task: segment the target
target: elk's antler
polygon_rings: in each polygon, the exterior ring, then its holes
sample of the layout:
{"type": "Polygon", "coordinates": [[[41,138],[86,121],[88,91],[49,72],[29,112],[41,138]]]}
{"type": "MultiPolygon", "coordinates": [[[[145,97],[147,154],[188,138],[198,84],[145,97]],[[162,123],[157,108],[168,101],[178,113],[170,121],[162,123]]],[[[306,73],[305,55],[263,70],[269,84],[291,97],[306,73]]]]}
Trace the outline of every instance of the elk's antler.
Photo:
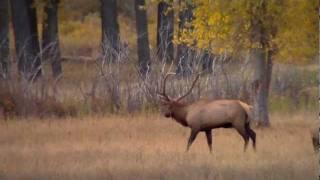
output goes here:
{"type": "Polygon", "coordinates": [[[171,75],[175,75],[175,73],[167,73],[164,79],[163,84],[163,88],[161,94],[159,91],[158,93],[161,97],[165,98],[166,101],[171,101],[171,97],[170,99],[169,97],[166,93],[166,82],[169,76],[171,75]]]}
{"type": "Polygon", "coordinates": [[[177,99],[176,101],[178,102],[179,101],[185,97],[190,94],[196,83],[200,76],[200,74],[198,74],[196,78],[193,82],[191,87],[187,92],[186,94],[178,98],[177,99]]]}

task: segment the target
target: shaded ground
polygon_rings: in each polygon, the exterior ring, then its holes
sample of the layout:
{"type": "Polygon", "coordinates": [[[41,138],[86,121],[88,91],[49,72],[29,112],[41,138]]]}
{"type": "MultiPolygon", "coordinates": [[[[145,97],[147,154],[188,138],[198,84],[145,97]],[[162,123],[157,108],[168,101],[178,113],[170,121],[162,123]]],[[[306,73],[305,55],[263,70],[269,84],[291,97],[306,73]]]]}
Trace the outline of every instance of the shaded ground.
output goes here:
{"type": "Polygon", "coordinates": [[[318,162],[313,150],[309,130],[312,118],[311,113],[301,113],[294,115],[273,115],[271,119],[273,123],[272,129],[257,129],[257,150],[255,154],[250,143],[247,153],[243,153],[243,139],[233,130],[220,129],[214,131],[213,136],[214,153],[210,154],[206,143],[204,134],[200,134],[193,145],[190,152],[185,153],[187,137],[189,136],[189,130],[180,126],[174,122],[156,115],[118,116],[111,116],[77,119],[14,120],[8,123],[8,127],[1,121],[0,126],[0,179],[145,179],[253,179],[317,179],[318,162]]]}

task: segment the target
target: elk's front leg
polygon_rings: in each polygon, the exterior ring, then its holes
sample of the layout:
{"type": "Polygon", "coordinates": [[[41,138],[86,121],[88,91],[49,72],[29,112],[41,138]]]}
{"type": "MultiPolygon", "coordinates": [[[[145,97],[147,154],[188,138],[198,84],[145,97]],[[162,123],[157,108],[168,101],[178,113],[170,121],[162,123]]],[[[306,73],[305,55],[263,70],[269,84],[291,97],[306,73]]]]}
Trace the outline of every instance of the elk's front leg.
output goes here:
{"type": "Polygon", "coordinates": [[[210,152],[211,154],[212,152],[212,131],[211,130],[207,130],[205,131],[208,145],[210,152]]]}
{"type": "Polygon", "coordinates": [[[187,147],[187,151],[189,151],[190,148],[196,137],[198,133],[199,132],[195,130],[191,130],[191,133],[189,138],[187,147]]]}

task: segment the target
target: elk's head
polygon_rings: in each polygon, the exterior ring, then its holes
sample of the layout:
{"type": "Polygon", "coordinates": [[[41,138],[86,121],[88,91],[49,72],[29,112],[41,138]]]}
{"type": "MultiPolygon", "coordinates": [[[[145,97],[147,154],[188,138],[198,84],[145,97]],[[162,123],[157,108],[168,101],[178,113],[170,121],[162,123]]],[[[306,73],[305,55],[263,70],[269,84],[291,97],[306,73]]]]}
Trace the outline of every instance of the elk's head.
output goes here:
{"type": "Polygon", "coordinates": [[[165,117],[169,118],[172,117],[172,116],[174,112],[177,108],[185,106],[185,104],[180,102],[180,101],[188,95],[190,94],[196,83],[199,78],[200,75],[198,74],[196,78],[193,82],[191,87],[187,92],[187,93],[182,96],[177,98],[173,98],[169,97],[166,93],[166,82],[169,76],[171,75],[175,75],[175,73],[167,73],[164,79],[162,92],[158,92],[159,97],[160,95],[161,100],[161,104],[164,108],[164,113],[165,117]]]}

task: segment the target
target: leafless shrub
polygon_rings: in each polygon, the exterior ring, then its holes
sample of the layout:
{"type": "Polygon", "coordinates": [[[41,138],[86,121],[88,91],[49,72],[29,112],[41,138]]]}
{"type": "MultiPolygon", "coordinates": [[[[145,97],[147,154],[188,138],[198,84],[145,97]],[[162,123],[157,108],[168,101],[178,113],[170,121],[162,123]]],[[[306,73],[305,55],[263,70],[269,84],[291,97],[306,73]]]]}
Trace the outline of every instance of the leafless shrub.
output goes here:
{"type": "MultiPolygon", "coordinates": [[[[8,79],[0,82],[1,88],[0,93],[0,108],[4,106],[8,106],[8,109],[13,109],[12,114],[23,116],[38,116],[43,117],[51,115],[59,116],[76,115],[84,109],[86,113],[102,114],[108,112],[125,112],[132,113],[149,109],[156,109],[158,106],[158,98],[157,93],[161,86],[164,75],[168,72],[176,72],[178,64],[174,61],[168,63],[167,59],[157,57],[157,50],[152,50],[151,55],[151,65],[150,70],[145,77],[140,76],[135,57],[129,56],[132,54],[129,50],[128,46],[120,44],[118,49],[113,49],[112,45],[104,44],[105,53],[98,57],[90,57],[85,61],[95,65],[95,74],[89,82],[85,81],[80,84],[68,84],[68,87],[72,87],[72,93],[68,94],[61,89],[64,79],[62,75],[55,79],[50,78],[44,73],[42,78],[37,79],[33,73],[31,80],[27,77],[8,76],[8,79]],[[1,94],[10,93],[5,97],[12,97],[13,106],[4,105],[1,94]],[[73,99],[74,103],[70,104],[66,99],[73,99]]],[[[196,75],[200,73],[201,77],[193,91],[185,100],[191,102],[200,98],[215,99],[240,99],[246,102],[250,103],[250,83],[251,71],[249,67],[250,62],[242,60],[238,61],[234,60],[225,53],[217,55],[201,50],[192,50],[189,57],[191,62],[188,67],[191,74],[184,76],[180,75],[172,76],[167,85],[167,92],[170,96],[177,97],[185,93],[190,86],[196,75]]],[[[309,85],[302,76],[300,71],[291,67],[275,68],[272,80],[271,89],[272,94],[278,96],[289,96],[298,105],[300,100],[298,94],[309,93],[309,90],[305,90],[309,85]]],[[[51,49],[50,47],[45,47],[37,57],[42,57],[42,53],[51,49]]],[[[52,63],[49,61],[42,61],[43,65],[47,63],[52,63]]],[[[309,94],[306,94],[305,100],[309,98],[309,94]]]]}
{"type": "MultiPolygon", "coordinates": [[[[244,71],[244,66],[247,66],[247,62],[243,63],[238,63],[238,67],[230,67],[235,65],[232,61],[228,60],[226,54],[222,55],[212,55],[211,62],[205,62],[206,64],[210,64],[211,67],[203,69],[203,60],[202,58],[208,56],[203,54],[203,51],[194,51],[193,60],[192,59],[193,64],[188,68],[192,67],[190,76],[179,76],[171,77],[170,83],[167,84],[167,93],[173,96],[178,96],[184,93],[190,85],[196,74],[202,74],[200,82],[194,89],[194,91],[185,99],[188,101],[193,101],[200,98],[219,99],[225,98],[229,99],[233,98],[237,99],[240,98],[249,101],[250,97],[249,81],[247,75],[244,71]],[[237,69],[241,69],[241,71],[232,71],[232,68],[237,69]]],[[[141,82],[148,101],[153,102],[157,100],[156,93],[158,91],[164,75],[168,72],[175,72],[175,64],[167,65],[164,60],[158,60],[153,63],[152,71],[148,74],[146,79],[141,82]]]]}
{"type": "MultiPolygon", "coordinates": [[[[20,116],[36,116],[43,117],[52,115],[62,117],[60,116],[75,115],[76,113],[76,109],[70,106],[63,103],[59,97],[59,83],[63,76],[59,76],[54,79],[46,77],[44,72],[42,77],[37,77],[38,72],[42,70],[42,66],[38,66],[34,71],[23,73],[11,71],[10,76],[0,82],[1,89],[0,90],[0,94],[6,94],[6,97],[0,97],[0,101],[5,102],[7,97],[11,97],[13,106],[12,110],[12,114],[20,116]]],[[[32,63],[36,63],[36,59],[41,58],[43,51],[39,52],[32,63]]],[[[44,61],[43,60],[42,65],[48,62],[44,61]]],[[[36,66],[34,64],[30,66],[36,66]]]]}
{"type": "Polygon", "coordinates": [[[297,107],[301,102],[299,101],[304,100],[307,104],[309,101],[309,95],[314,96],[315,99],[316,97],[317,91],[316,82],[312,82],[312,73],[310,77],[310,75],[306,74],[306,71],[304,71],[292,65],[279,65],[274,68],[274,70],[272,79],[271,90],[274,95],[280,98],[288,97],[292,100],[293,104],[297,107]]]}
{"type": "MultiPolygon", "coordinates": [[[[12,104],[11,112],[15,115],[27,117],[25,116],[36,116],[40,117],[51,116],[58,116],[60,117],[70,115],[75,115],[75,108],[65,105],[59,100],[54,96],[54,92],[52,89],[52,82],[42,81],[30,83],[25,81],[12,80],[7,84],[6,88],[1,88],[1,93],[6,95],[0,98],[0,101],[7,102],[8,97],[12,97],[12,101],[9,103],[12,104]]],[[[4,107],[8,107],[8,103],[4,103],[4,107]]]]}
{"type": "Polygon", "coordinates": [[[126,109],[128,113],[131,113],[139,111],[143,105],[144,99],[144,94],[139,86],[139,84],[128,84],[125,90],[127,97],[126,96],[127,105],[126,109]]]}

